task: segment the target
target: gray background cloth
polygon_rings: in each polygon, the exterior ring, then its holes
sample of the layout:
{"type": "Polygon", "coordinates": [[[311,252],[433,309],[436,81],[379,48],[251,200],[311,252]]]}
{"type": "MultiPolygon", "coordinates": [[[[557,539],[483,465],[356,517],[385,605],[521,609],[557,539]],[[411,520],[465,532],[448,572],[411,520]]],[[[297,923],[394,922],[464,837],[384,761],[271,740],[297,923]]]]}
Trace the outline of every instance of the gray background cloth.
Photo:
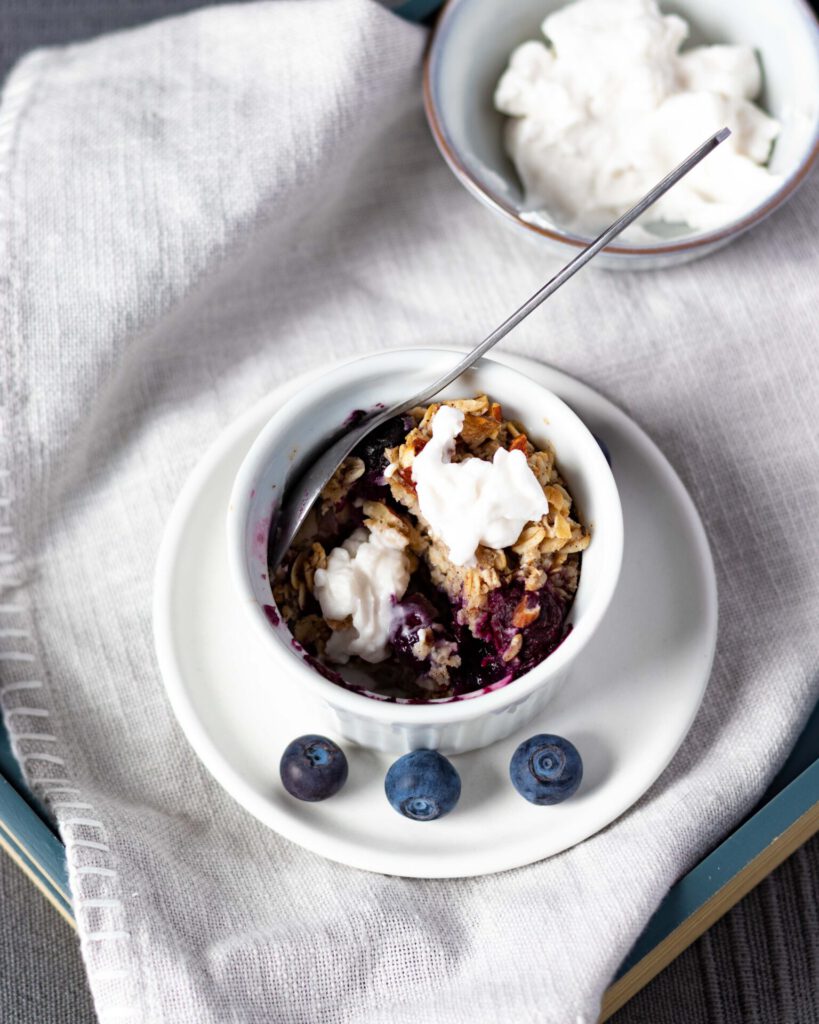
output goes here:
{"type": "MultiPolygon", "coordinates": [[[[667,1020],[804,1022],[818,1019],[811,997],[819,989],[816,908],[817,847],[815,842],[794,858],[624,1011],[619,1020],[655,1022],[667,1020]]],[[[4,1021],[81,1021],[92,1018],[74,956],[73,937],[36,894],[30,893],[6,862],[2,862],[2,888],[4,912],[2,978],[4,1021]]],[[[101,4],[26,3],[4,5],[0,13],[1,58],[5,68],[17,54],[34,45],[76,38],[197,5],[188,3],[101,4]]]]}

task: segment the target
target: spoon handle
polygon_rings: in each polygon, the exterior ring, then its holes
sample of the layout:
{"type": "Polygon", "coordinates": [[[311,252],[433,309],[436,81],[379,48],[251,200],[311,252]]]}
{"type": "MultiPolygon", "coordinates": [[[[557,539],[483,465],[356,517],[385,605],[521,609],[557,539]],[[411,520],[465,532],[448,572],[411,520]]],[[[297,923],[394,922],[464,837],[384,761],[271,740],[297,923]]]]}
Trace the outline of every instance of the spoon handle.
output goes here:
{"type": "Polygon", "coordinates": [[[633,207],[615,221],[568,263],[471,351],[455,366],[412,399],[386,412],[385,420],[403,410],[427,403],[432,397],[462,374],[479,358],[486,353],[577,272],[608,244],[732,133],[725,126],[711,136],[657,184],[633,207]]]}
{"type": "Polygon", "coordinates": [[[288,483],[269,551],[269,559],[272,570],[278,566],[313,503],[340,463],[365,436],[385,422],[413,407],[426,404],[441,390],[456,379],[580,269],[725,139],[731,134],[728,128],[723,128],[710,137],[647,193],[636,205],[618,219],[579,253],[518,309],[446,373],[413,397],[378,413],[356,428],[348,431],[315,459],[294,483],[288,483]]]}

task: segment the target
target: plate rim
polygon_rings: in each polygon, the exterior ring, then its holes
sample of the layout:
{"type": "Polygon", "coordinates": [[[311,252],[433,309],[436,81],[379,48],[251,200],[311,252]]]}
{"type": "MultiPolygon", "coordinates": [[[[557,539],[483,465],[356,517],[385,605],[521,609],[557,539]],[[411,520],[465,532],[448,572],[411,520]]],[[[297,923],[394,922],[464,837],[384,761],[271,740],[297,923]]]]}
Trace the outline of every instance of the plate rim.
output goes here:
{"type": "MultiPolygon", "coordinates": [[[[223,754],[200,719],[177,662],[171,628],[171,612],[174,576],[171,571],[184,538],[184,527],[200,491],[217,464],[256,420],[264,422],[263,413],[309,380],[355,359],[341,360],[329,367],[312,369],[281,383],[228,425],[203,454],[181,488],[167,521],[158,551],[153,582],[152,620],[155,651],[163,685],[175,717],[196,755],[215,781],[252,816],[281,836],[318,855],[350,867],[388,875],[433,879],[475,877],[518,868],[564,852],[610,825],[645,795],[668,767],[687,736],[700,709],[712,673],[718,632],[717,582],[713,558],[704,525],[692,498],[670,462],[641,426],[604,395],[568,373],[531,358],[504,352],[489,356],[526,372],[543,375],[540,380],[571,405],[571,392],[588,395],[592,402],[601,403],[606,411],[659,468],[674,494],[675,503],[683,509],[695,542],[705,595],[704,620],[708,654],[689,714],[664,756],[627,796],[613,804],[614,809],[582,836],[559,850],[532,857],[527,846],[522,856],[509,856],[509,850],[472,851],[466,865],[461,862],[457,871],[447,868],[451,858],[443,858],[441,870],[425,863],[420,871],[413,863],[414,855],[380,849],[374,856],[381,866],[371,863],[372,854],[358,843],[337,835],[326,836],[261,796],[223,754]]],[[[412,349],[425,346],[403,346],[412,349]]]]}

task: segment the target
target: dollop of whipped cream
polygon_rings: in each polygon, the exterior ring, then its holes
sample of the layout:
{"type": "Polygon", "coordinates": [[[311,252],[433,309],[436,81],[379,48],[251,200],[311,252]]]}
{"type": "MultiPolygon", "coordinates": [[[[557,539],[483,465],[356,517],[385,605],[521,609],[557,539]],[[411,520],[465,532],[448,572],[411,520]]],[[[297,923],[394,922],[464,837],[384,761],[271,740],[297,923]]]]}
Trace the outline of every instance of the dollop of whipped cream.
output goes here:
{"type": "Polygon", "coordinates": [[[463,426],[464,413],[450,406],[442,405],[432,418],[432,437],[413,461],[412,469],[420,510],[432,534],[446,543],[452,563],[464,566],[477,565],[476,552],[478,545],[499,549],[515,543],[526,523],[540,518],[548,512],[548,501],[523,452],[498,449],[491,463],[475,457],[456,463],[451,462],[455,441],[463,426]]]}
{"type": "Polygon", "coordinates": [[[326,656],[337,663],[344,664],[355,654],[371,664],[383,661],[389,654],[388,640],[395,612],[395,603],[404,595],[410,579],[409,562],[406,551],[407,540],[396,530],[386,528],[369,531],[360,527],[341,545],[333,549],[328,556],[326,569],[315,570],[314,591],[325,619],[343,620],[350,616],[352,620],[350,627],[332,632],[326,647],[326,656]]]}
{"type": "MultiPolygon", "coordinates": [[[[623,213],[713,131],[727,125],[733,134],[649,210],[640,222],[686,224],[690,230],[707,230],[737,218],[771,194],[781,179],[763,168],[781,126],[750,101],[761,92],[761,71],[753,49],[743,45],[711,45],[678,52],[688,33],[688,24],[676,15],[662,15],[655,0],[577,0],[546,18],[541,27],[547,42],[529,41],[515,49],[495,91],[495,107],[514,119],[507,125],[506,146],[524,185],[526,206],[579,232],[592,233],[623,213]]],[[[523,215],[534,222],[538,212],[523,215]]]]}

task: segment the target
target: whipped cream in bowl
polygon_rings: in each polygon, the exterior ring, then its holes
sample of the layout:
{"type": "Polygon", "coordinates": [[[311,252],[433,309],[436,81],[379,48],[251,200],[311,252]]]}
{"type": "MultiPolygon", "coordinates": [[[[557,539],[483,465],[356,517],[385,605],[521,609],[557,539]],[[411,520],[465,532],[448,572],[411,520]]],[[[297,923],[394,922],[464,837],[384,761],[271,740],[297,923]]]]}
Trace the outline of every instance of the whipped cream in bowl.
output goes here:
{"type": "Polygon", "coordinates": [[[269,577],[267,546],[280,492],[318,448],[357,410],[394,402],[432,373],[451,365],[452,350],[432,349],[383,353],[337,367],[289,400],[260,433],[237,476],[228,517],[229,554],[237,596],[260,656],[270,660],[271,683],[285,699],[292,686],[315,698],[318,719],[350,740],[395,753],[421,745],[456,752],[482,746],[510,733],[536,712],[567,679],[571,665],[596,630],[615,589],[622,553],[622,516],[613,475],[594,437],[555,395],[505,365],[485,358],[429,407],[405,418],[381,446],[377,463],[367,451],[340,476],[305,528],[316,531],[289,562],[286,576],[269,577]],[[461,510],[463,531],[453,532],[446,499],[462,500],[461,475],[476,475],[466,488],[477,500],[461,510]]]}
{"type": "Polygon", "coordinates": [[[819,23],[805,0],[727,0],[718,4],[703,0],[549,0],[516,0],[513,11],[501,0],[451,0],[437,22],[424,69],[424,107],[435,140],[448,165],[467,190],[528,239],[569,258],[694,148],[702,134],[727,124],[732,137],[597,258],[596,267],[639,269],[665,267],[702,256],[737,238],[783,204],[800,185],[819,156],[819,23]]]}
{"type": "Polygon", "coordinates": [[[349,622],[344,628],[332,631],[327,642],[327,654],[334,663],[345,664],[354,654],[371,663],[377,663],[387,658],[389,640],[393,624],[395,603],[404,595],[410,578],[410,565],[406,550],[408,540],[394,529],[375,530],[371,532],[359,527],[341,544],[331,550],[323,567],[316,569],[314,576],[314,592],[325,620],[349,622]]]}
{"type": "Polygon", "coordinates": [[[413,460],[412,471],[421,516],[430,527],[430,532],[444,541],[452,561],[460,566],[476,566],[478,546],[499,550],[514,544],[527,522],[538,520],[549,512],[549,503],[522,450],[498,448],[494,453],[492,461],[476,459],[460,462],[452,461],[456,438],[461,434],[464,423],[464,412],[443,404],[431,419],[432,438],[413,460]]]}
{"type": "Polygon", "coordinates": [[[771,194],[782,180],[765,166],[781,126],[754,103],[761,90],[761,68],[755,51],[748,45],[706,45],[680,52],[690,32],[687,22],[676,14],[662,14],[656,0],[575,0],[543,20],[541,39],[525,42],[514,50],[494,93],[495,108],[509,116],[505,134],[506,148],[524,184],[526,209],[581,233],[596,234],[637,202],[658,179],[694,149],[701,135],[727,124],[733,131],[725,145],[657,202],[630,234],[640,238],[657,222],[678,226],[679,233],[712,229],[730,222],[771,194]]]}

